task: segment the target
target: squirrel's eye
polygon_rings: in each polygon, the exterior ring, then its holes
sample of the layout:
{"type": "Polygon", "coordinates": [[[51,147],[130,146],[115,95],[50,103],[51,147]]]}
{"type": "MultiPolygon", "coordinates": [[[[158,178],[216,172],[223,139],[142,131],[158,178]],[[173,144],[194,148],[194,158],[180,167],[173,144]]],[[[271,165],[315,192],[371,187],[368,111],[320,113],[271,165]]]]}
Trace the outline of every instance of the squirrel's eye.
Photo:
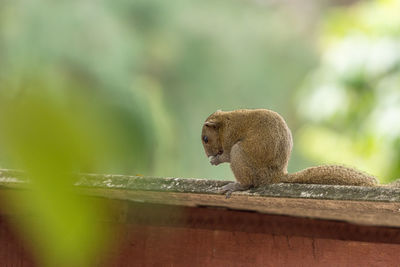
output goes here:
{"type": "Polygon", "coordinates": [[[204,142],[204,143],[208,143],[208,137],[207,136],[203,136],[203,138],[202,138],[204,142]]]}

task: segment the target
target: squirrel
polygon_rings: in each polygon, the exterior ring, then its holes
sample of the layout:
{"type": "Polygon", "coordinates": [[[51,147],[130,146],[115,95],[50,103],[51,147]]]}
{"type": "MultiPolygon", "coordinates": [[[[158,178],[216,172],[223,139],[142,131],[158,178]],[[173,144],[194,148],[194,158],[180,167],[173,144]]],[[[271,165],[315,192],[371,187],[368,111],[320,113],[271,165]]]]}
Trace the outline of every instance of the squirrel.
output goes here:
{"type": "Polygon", "coordinates": [[[245,190],[263,185],[277,183],[292,183],[338,185],[373,186],[378,185],[377,178],[352,168],[336,165],[328,165],[312,167],[293,173],[287,173],[288,163],[293,145],[292,134],[284,119],[277,113],[271,110],[263,109],[242,109],[231,111],[216,111],[207,118],[202,128],[201,140],[206,154],[212,165],[218,165],[228,161],[237,182],[230,183],[221,188],[221,193],[226,193],[226,197],[230,197],[232,192],[245,190]]]}

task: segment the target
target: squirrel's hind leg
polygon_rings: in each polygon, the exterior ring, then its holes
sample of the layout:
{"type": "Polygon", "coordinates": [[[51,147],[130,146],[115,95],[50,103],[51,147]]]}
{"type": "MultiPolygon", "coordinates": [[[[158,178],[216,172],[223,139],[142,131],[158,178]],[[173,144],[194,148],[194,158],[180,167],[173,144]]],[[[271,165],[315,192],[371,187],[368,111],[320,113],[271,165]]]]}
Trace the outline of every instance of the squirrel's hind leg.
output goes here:
{"type": "Polygon", "coordinates": [[[227,184],[220,189],[220,193],[226,195],[226,198],[230,198],[231,194],[234,192],[240,191],[244,191],[249,189],[253,186],[245,186],[241,184],[236,182],[232,182],[227,184]]]}
{"type": "Polygon", "coordinates": [[[254,174],[253,170],[246,161],[246,157],[243,153],[241,146],[240,147],[241,141],[232,146],[230,157],[230,165],[235,177],[237,182],[228,184],[222,187],[222,193],[225,193],[228,199],[232,193],[236,191],[244,191],[254,186],[252,179],[254,178],[254,174]]]}

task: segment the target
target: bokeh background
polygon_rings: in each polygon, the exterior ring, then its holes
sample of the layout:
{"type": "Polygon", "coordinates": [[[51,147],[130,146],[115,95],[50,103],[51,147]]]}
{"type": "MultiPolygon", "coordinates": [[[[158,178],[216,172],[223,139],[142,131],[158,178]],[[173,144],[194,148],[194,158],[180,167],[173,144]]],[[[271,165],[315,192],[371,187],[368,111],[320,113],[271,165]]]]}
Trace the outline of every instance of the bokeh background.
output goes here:
{"type": "Polygon", "coordinates": [[[87,172],[223,179],[234,179],[228,165],[210,166],[199,139],[202,125],[207,116],[218,109],[265,108],[275,110],[285,117],[294,135],[294,150],[289,166],[289,172],[320,164],[337,163],[355,167],[378,177],[383,184],[400,176],[400,1],[391,0],[369,1],[339,0],[312,1],[276,0],[166,1],[159,0],[111,1],[53,1],[1,0],[0,5],[0,167],[26,170],[35,187],[32,194],[9,202],[32,202],[33,210],[43,215],[38,227],[30,227],[28,233],[38,242],[37,255],[44,265],[52,266],[55,259],[63,258],[66,266],[86,265],[95,253],[99,230],[90,226],[96,208],[73,200],[66,190],[73,181],[72,172],[87,172]],[[86,242],[80,242],[84,232],[86,242]]]}

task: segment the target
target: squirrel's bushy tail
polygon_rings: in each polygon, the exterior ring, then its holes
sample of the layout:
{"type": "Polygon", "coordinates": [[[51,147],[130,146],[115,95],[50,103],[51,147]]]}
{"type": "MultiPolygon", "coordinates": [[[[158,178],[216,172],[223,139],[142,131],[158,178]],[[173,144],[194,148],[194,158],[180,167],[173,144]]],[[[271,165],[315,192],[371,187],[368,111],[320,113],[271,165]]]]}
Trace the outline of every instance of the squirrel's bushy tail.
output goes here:
{"type": "Polygon", "coordinates": [[[325,165],[323,166],[311,167],[295,173],[287,174],[283,177],[282,182],[289,183],[316,184],[343,185],[370,186],[376,186],[378,183],[376,178],[363,172],[356,170],[355,169],[337,165],[325,165]]]}
{"type": "Polygon", "coordinates": [[[383,186],[396,188],[400,188],[400,178],[399,178],[394,181],[390,183],[386,184],[383,185],[383,186]]]}

